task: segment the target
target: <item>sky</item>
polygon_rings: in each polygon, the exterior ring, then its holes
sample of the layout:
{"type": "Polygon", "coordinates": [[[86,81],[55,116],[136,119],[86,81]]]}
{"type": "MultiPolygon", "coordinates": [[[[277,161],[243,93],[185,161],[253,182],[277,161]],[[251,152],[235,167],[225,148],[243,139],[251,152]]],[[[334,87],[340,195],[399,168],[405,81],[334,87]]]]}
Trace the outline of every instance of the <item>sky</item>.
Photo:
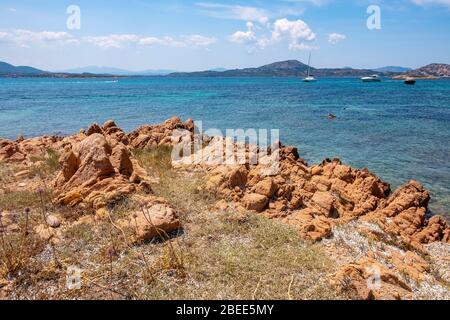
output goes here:
{"type": "Polygon", "coordinates": [[[336,67],[373,68],[387,66],[419,67],[431,63],[450,63],[450,0],[252,0],[242,1],[204,0],[57,0],[0,0],[0,60],[16,65],[27,65],[50,71],[56,71],[95,65],[121,68],[132,70],[165,69],[183,71],[207,70],[217,68],[232,68],[255,67],[278,61],[296,59],[306,63],[311,52],[313,67],[336,67]]]}

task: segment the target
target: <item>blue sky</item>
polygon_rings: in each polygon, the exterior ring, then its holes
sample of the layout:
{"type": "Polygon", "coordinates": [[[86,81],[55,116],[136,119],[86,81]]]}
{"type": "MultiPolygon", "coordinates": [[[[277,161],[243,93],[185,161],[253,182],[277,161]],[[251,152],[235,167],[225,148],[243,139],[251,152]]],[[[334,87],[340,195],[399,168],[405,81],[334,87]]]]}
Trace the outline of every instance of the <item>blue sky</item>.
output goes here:
{"type": "Polygon", "coordinates": [[[389,65],[417,67],[433,62],[450,63],[450,0],[280,0],[276,1],[166,0],[129,0],[125,1],[87,0],[0,0],[0,60],[17,65],[30,65],[52,71],[93,65],[123,68],[133,70],[156,69],[168,69],[184,71],[203,70],[220,67],[231,68],[258,66],[276,61],[291,59],[306,61],[310,51],[313,55],[312,65],[318,67],[344,67],[371,68],[389,65]],[[381,30],[369,30],[366,26],[368,5],[377,4],[381,10],[381,30]],[[66,24],[69,16],[66,11],[70,5],[77,5],[81,11],[81,29],[69,29],[66,24]]]}

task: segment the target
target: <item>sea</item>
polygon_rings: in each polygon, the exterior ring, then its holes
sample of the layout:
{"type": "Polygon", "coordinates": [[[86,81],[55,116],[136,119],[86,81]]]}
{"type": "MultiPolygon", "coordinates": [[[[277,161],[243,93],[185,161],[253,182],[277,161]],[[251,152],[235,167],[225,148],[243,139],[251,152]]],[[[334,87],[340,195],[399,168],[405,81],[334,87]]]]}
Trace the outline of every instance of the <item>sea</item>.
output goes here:
{"type": "Polygon", "coordinates": [[[339,158],[345,163],[358,168],[368,168],[395,188],[413,179],[423,183],[432,193],[431,210],[433,214],[442,214],[450,218],[450,80],[424,80],[411,87],[400,81],[385,79],[380,83],[364,83],[357,78],[335,79],[320,79],[315,83],[305,83],[295,78],[192,78],[142,77],[144,78],[94,79],[13,78],[0,78],[0,137],[14,139],[21,135],[28,137],[44,135],[67,135],[75,133],[94,122],[101,123],[112,118],[123,130],[130,131],[144,124],[156,124],[174,116],[202,121],[204,130],[209,128],[228,129],[279,129],[281,143],[298,147],[301,156],[311,164],[319,163],[326,158],[339,158]],[[338,116],[334,121],[326,118],[330,113],[338,116]]]}

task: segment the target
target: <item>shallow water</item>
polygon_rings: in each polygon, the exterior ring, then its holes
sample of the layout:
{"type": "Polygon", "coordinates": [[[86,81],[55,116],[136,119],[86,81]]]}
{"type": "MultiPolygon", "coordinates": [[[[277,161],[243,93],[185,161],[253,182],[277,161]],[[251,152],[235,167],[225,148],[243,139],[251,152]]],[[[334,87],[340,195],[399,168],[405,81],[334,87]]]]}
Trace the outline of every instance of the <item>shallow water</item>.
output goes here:
{"type": "Polygon", "coordinates": [[[47,134],[71,134],[93,122],[102,123],[109,119],[114,119],[118,125],[126,130],[133,130],[140,124],[160,122],[175,115],[185,119],[189,117],[203,121],[203,128],[249,128],[280,129],[280,136],[283,143],[298,146],[302,157],[312,164],[327,158],[339,157],[346,163],[362,168],[366,167],[396,187],[412,179],[420,180],[432,193],[433,198],[431,208],[435,213],[450,214],[450,80],[420,81],[414,86],[406,86],[400,81],[387,80],[381,83],[363,83],[358,79],[321,79],[316,83],[304,83],[297,79],[287,78],[209,78],[187,79],[165,78],[132,78],[115,81],[107,79],[26,79],[0,79],[0,137],[15,138],[19,135],[32,136],[47,134]],[[332,121],[325,119],[328,112],[337,115],[337,119],[332,121]]]}

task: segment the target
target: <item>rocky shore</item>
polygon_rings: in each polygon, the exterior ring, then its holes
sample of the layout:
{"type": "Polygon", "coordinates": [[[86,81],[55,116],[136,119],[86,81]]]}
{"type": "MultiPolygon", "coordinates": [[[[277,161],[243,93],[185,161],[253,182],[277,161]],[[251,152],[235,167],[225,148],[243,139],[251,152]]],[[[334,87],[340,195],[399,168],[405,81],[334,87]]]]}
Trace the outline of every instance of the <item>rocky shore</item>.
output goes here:
{"type": "MultiPolygon", "coordinates": [[[[39,298],[40,285],[30,282],[25,285],[21,275],[28,269],[27,263],[42,261],[42,255],[53,253],[49,263],[66,266],[59,252],[72,245],[68,235],[78,225],[94,226],[103,223],[116,232],[126,248],[121,255],[116,253],[118,245],[107,246],[107,256],[112,259],[132,259],[130,252],[152,245],[155,238],[164,243],[172,254],[171,267],[178,274],[189,275],[189,266],[182,268],[173,248],[179,239],[207,226],[189,221],[190,209],[176,207],[169,196],[157,191],[167,170],[173,170],[177,176],[199,180],[192,193],[214,199],[211,207],[198,212],[212,220],[221,213],[238,221],[248,221],[257,216],[292,229],[305,244],[322,252],[333,262],[324,279],[338,298],[365,299],[450,299],[450,226],[443,217],[427,215],[430,195],[420,183],[412,180],[395,191],[367,169],[356,169],[345,165],[338,159],[326,159],[321,164],[310,165],[300,157],[299,150],[279,144],[276,153],[269,149],[266,158],[277,157],[280,169],[274,174],[267,174],[267,162],[250,163],[254,147],[245,145],[248,156],[246,163],[231,165],[200,160],[224,156],[214,151],[230,142],[220,137],[204,137],[203,147],[198,153],[180,159],[161,169],[159,158],[150,165],[142,155],[153,150],[170,150],[175,146],[196,140],[193,121],[173,118],[162,124],[143,126],[130,133],[123,132],[112,120],[101,126],[95,124],[75,135],[66,137],[47,136],[13,141],[0,139],[0,230],[2,237],[0,276],[0,298],[9,299],[23,296],[39,298]],[[15,244],[22,260],[14,262],[4,241],[15,244]],[[28,217],[28,211],[42,212],[43,219],[28,217]],[[132,204],[116,216],[117,208],[125,202],[132,204]],[[30,242],[31,237],[33,250],[21,247],[30,242]],[[13,198],[18,195],[27,195],[25,200],[13,198]]],[[[62,272],[54,282],[64,281],[66,273],[62,272]]],[[[78,253],[83,256],[87,247],[79,246],[78,253]]],[[[102,236],[114,238],[112,230],[102,236]]],[[[147,259],[135,258],[147,265],[147,259]]],[[[211,233],[201,237],[216,237],[211,233]]],[[[127,281],[124,276],[116,281],[127,281]]],[[[267,250],[262,244],[260,252],[267,250]]]]}

